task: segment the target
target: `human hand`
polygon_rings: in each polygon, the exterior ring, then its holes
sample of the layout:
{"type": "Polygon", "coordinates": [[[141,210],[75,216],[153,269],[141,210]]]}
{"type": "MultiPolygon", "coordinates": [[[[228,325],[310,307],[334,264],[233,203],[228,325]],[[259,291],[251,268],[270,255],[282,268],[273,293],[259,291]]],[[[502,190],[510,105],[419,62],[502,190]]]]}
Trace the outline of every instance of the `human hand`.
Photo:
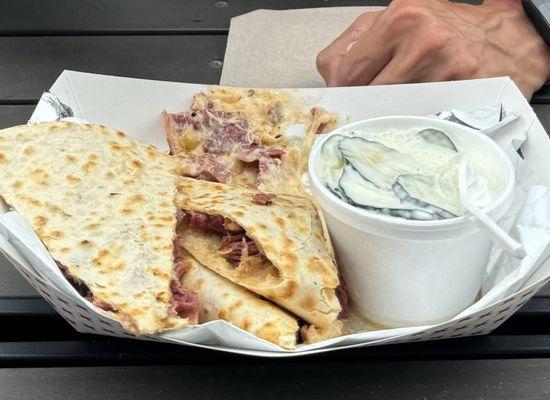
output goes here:
{"type": "Polygon", "coordinates": [[[382,12],[364,13],[317,57],[317,67],[328,86],[339,86],[423,82],[506,76],[511,76],[527,99],[550,78],[550,50],[526,16],[519,0],[489,0],[479,6],[452,3],[444,0],[395,0],[382,12]]]}

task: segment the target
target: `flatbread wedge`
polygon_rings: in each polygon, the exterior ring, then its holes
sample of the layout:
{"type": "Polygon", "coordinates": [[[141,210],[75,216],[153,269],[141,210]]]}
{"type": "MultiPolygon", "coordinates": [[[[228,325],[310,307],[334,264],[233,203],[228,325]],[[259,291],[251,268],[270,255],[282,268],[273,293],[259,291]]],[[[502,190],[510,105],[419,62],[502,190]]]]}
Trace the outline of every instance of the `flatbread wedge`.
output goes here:
{"type": "Polygon", "coordinates": [[[223,319],[244,330],[286,349],[295,349],[298,333],[298,323],[296,319],[275,305],[262,299],[257,295],[246,289],[233,283],[204,266],[188,253],[183,251],[182,259],[184,272],[180,281],[187,290],[199,293],[200,303],[199,322],[203,323],[214,320],[223,319]]]}
{"type": "Polygon", "coordinates": [[[175,203],[187,215],[182,223],[183,231],[179,239],[182,246],[202,264],[237,284],[243,286],[285,308],[307,322],[321,328],[334,324],[342,309],[335,292],[340,283],[337,270],[328,240],[315,206],[308,198],[288,195],[268,195],[253,189],[180,177],[175,203]]]}
{"type": "Polygon", "coordinates": [[[176,185],[176,160],[153,147],[131,140],[122,133],[100,125],[80,124],[68,122],[46,122],[14,127],[0,131],[0,196],[29,222],[65,275],[82,294],[121,323],[126,330],[138,335],[151,334],[187,326],[196,322],[194,295],[186,292],[175,283],[173,246],[176,224],[176,211],[173,201],[176,185]]]}

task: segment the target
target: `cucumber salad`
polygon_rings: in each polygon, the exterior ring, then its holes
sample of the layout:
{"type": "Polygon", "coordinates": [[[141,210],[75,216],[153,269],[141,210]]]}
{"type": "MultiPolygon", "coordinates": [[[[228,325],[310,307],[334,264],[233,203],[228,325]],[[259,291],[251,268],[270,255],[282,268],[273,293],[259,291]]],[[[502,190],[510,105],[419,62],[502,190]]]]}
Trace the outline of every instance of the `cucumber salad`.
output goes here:
{"type": "Polygon", "coordinates": [[[448,135],[439,130],[430,128],[402,131],[392,130],[380,132],[353,131],[332,136],[323,143],[315,165],[317,174],[322,184],[333,194],[350,205],[387,215],[413,220],[429,220],[446,219],[464,215],[459,199],[458,176],[461,153],[448,135]]]}

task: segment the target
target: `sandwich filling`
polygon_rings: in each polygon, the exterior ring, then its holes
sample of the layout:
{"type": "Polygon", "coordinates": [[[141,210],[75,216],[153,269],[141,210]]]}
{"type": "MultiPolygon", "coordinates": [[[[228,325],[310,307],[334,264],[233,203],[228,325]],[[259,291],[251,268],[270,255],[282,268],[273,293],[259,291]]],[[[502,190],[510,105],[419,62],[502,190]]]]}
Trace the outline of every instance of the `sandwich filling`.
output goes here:
{"type": "Polygon", "coordinates": [[[211,215],[199,212],[190,212],[189,227],[206,231],[212,231],[221,234],[222,239],[218,250],[229,262],[233,267],[238,267],[243,257],[247,258],[260,257],[262,262],[265,260],[265,256],[256,242],[247,235],[244,229],[230,219],[217,215],[211,215]]]}
{"type": "Polygon", "coordinates": [[[313,107],[309,111],[293,99],[290,92],[269,90],[247,90],[232,88],[213,88],[211,92],[196,94],[188,111],[176,113],[163,112],[164,124],[171,153],[180,160],[180,175],[198,179],[245,186],[269,192],[295,194],[302,194],[300,177],[305,170],[306,159],[315,135],[329,130],[336,125],[337,116],[329,113],[320,107],[313,107]]]}
{"type": "MultiPolygon", "coordinates": [[[[246,230],[232,220],[217,214],[209,214],[195,211],[183,210],[186,215],[181,225],[190,231],[183,236],[183,243],[187,243],[190,235],[199,237],[205,234],[208,239],[205,244],[212,257],[220,257],[226,261],[228,266],[237,273],[253,281],[261,282],[265,280],[276,281],[280,280],[280,272],[269,260],[259,244],[247,234],[246,230]]],[[[267,203],[267,197],[262,197],[260,201],[267,203]]]]}

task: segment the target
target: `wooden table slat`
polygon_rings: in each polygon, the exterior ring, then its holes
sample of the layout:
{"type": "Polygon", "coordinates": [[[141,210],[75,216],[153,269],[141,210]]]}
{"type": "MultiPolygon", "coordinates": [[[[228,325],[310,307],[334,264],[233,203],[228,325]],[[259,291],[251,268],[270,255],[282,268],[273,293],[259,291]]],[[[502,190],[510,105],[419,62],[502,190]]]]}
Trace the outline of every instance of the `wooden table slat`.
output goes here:
{"type": "MultiPolygon", "coordinates": [[[[0,105],[0,129],[3,129],[12,126],[23,124],[27,122],[33,111],[36,105],[0,105]]],[[[0,257],[0,270],[3,271],[3,266],[1,256],[0,257]]],[[[2,272],[0,272],[0,276],[1,278],[2,272]]]]}
{"type": "Polygon", "coordinates": [[[533,95],[532,102],[532,103],[537,104],[550,104],[550,85],[546,85],[533,95]]]}
{"type": "Polygon", "coordinates": [[[221,72],[221,62],[224,56],[226,41],[226,36],[157,36],[43,37],[39,40],[31,37],[0,37],[0,52],[2,59],[0,66],[0,102],[8,103],[16,101],[36,101],[44,90],[48,89],[64,69],[132,77],[172,81],[210,83],[218,83],[221,72]]]}
{"type": "Polygon", "coordinates": [[[0,369],[9,367],[70,365],[74,366],[186,364],[190,365],[207,364],[211,365],[244,363],[250,366],[271,362],[276,362],[290,365],[299,363],[305,360],[317,362],[320,366],[329,361],[361,362],[383,360],[401,361],[408,360],[473,359],[542,357],[550,359],[550,335],[504,335],[482,336],[444,340],[356,348],[312,355],[282,359],[272,361],[268,358],[247,356],[186,346],[87,335],[61,341],[50,340],[46,337],[43,341],[0,342],[0,369]]]}
{"type": "MultiPolygon", "coordinates": [[[[356,0],[339,1],[329,0],[294,0],[291,5],[287,0],[232,0],[228,1],[180,0],[159,0],[155,1],[143,0],[80,0],[77,7],[73,0],[58,0],[54,2],[31,0],[19,0],[15,2],[0,2],[0,36],[90,34],[177,34],[210,33],[227,34],[231,18],[257,9],[275,9],[300,8],[343,6],[364,6],[366,1],[356,0]]],[[[385,5],[390,1],[378,0],[370,0],[368,5],[385,5]]]]}
{"type": "MultiPolygon", "coordinates": [[[[131,1],[123,0],[80,0],[77,8],[71,0],[50,1],[22,0],[16,2],[0,2],[0,34],[4,41],[14,36],[19,38],[7,42],[17,46],[18,52],[14,52],[0,40],[0,53],[7,62],[3,72],[0,64],[0,76],[10,77],[14,74],[27,72],[28,82],[24,79],[10,79],[4,82],[0,79],[0,87],[8,89],[0,94],[0,103],[12,102],[17,103],[35,101],[38,95],[37,86],[42,90],[50,85],[55,75],[49,74],[51,67],[69,68],[97,72],[104,71],[111,74],[158,79],[213,83],[218,83],[219,71],[209,71],[205,64],[193,73],[174,76],[163,66],[149,60],[158,60],[150,46],[133,45],[134,40],[127,41],[120,35],[182,35],[192,42],[194,35],[216,34],[221,35],[218,39],[224,42],[228,31],[230,18],[259,8],[274,9],[288,9],[288,2],[284,0],[195,1],[164,0],[153,2],[142,0],[131,1]],[[72,36],[71,42],[83,38],[79,51],[73,51],[70,44],[64,42],[50,43],[40,40],[46,46],[40,51],[34,47],[26,48],[18,44],[20,36],[72,36]],[[104,48],[95,42],[90,43],[82,37],[86,35],[117,35],[115,41],[120,44],[105,44],[104,48]],[[137,68],[134,60],[144,59],[146,65],[155,66],[155,73],[137,68]],[[128,56],[128,63],[122,62],[112,69],[108,59],[120,60],[121,55],[128,56]],[[30,64],[25,68],[13,64],[12,56],[20,58],[30,64]],[[46,54],[48,63],[42,66],[39,53],[46,54]],[[86,62],[90,57],[103,59],[105,63],[86,62]],[[36,70],[31,70],[36,58],[36,70]],[[58,63],[49,63],[56,58],[58,63]],[[5,88],[4,83],[12,83],[5,88]]],[[[366,5],[364,1],[295,0],[291,8],[299,8],[366,5]]],[[[547,86],[534,95],[533,103],[550,104],[550,87],[547,86]]],[[[386,5],[388,1],[381,0],[377,1],[371,0],[368,5],[386,5]]],[[[212,57],[207,57],[209,62],[213,59],[223,59],[223,50],[212,57]]],[[[169,65],[181,65],[181,57],[170,60],[169,65]]],[[[185,45],[173,47],[189,55],[185,45]]],[[[465,1],[476,4],[480,1],[465,1]]],[[[208,48],[203,50],[210,56],[208,48]]],[[[31,38],[32,43],[37,43],[35,39],[31,38]]],[[[153,49],[160,50],[160,46],[153,49]]]]}
{"type": "Polygon", "coordinates": [[[266,361],[252,367],[245,364],[228,366],[224,364],[212,365],[140,367],[58,368],[39,368],[0,370],[0,389],[6,399],[30,400],[52,398],[63,400],[95,399],[108,400],[172,398],[197,398],[203,400],[226,398],[231,399],[333,399],[337,398],[366,399],[547,399],[550,395],[549,375],[550,359],[514,360],[422,361],[400,362],[333,362],[320,365],[311,360],[293,364],[266,361]]]}
{"type": "MultiPolygon", "coordinates": [[[[193,36],[138,35],[136,36],[65,36],[43,37],[38,40],[33,37],[0,37],[0,52],[2,59],[0,66],[0,104],[23,104],[36,102],[43,91],[50,87],[60,73],[65,69],[140,78],[197,83],[219,83],[227,36],[191,35],[193,36]]],[[[536,103],[550,103],[550,91],[546,87],[534,101],[536,103]]]]}
{"type": "MultiPolygon", "coordinates": [[[[17,298],[40,297],[36,292],[10,263],[0,254],[0,299],[5,298],[17,298]]],[[[1,311],[1,304],[0,309],[1,311]]]]}

